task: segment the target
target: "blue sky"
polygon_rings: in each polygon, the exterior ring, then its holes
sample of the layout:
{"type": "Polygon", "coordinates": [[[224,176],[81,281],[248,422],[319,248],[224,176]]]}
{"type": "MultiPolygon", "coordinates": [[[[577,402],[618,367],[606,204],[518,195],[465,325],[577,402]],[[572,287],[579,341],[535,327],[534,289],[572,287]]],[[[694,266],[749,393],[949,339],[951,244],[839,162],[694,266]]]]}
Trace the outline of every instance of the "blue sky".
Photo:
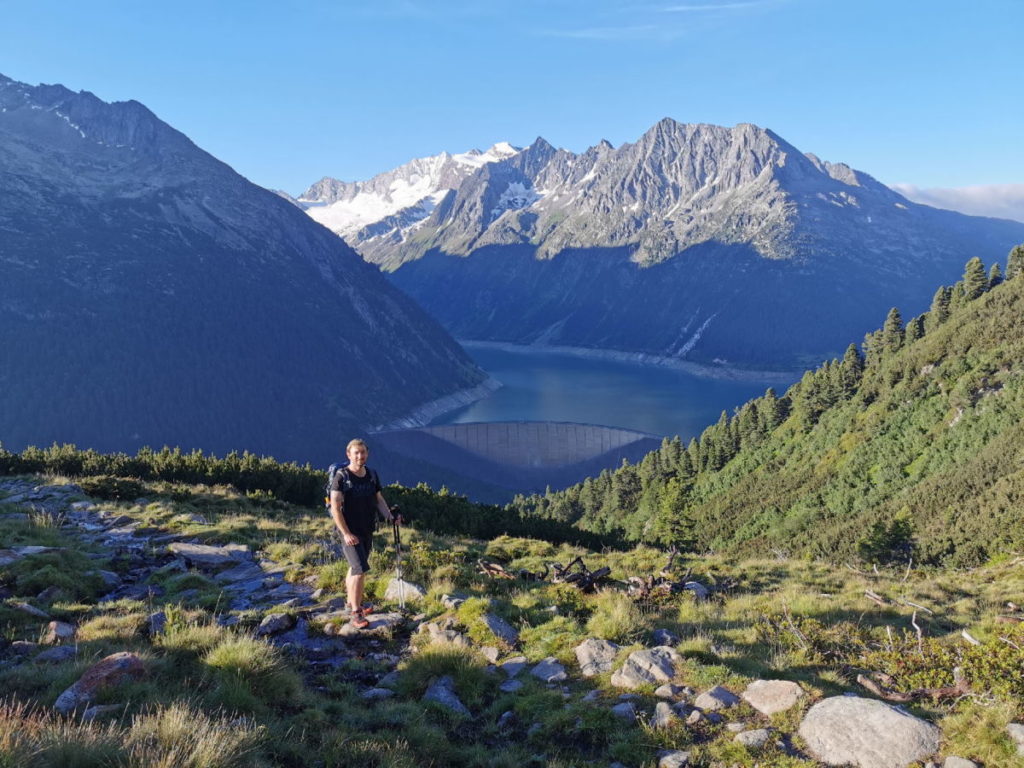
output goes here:
{"type": "Polygon", "coordinates": [[[1020,0],[672,0],[609,2],[602,0],[521,0],[517,4],[470,0],[433,0],[213,2],[0,0],[0,72],[27,83],[58,82],[112,100],[136,99],[256,183],[297,193],[325,174],[349,180],[365,178],[418,156],[485,147],[503,139],[524,146],[540,134],[556,145],[578,152],[606,137],[615,145],[634,140],[661,117],[729,125],[747,121],[772,129],[802,150],[851,165],[887,182],[932,187],[1024,184],[1024,57],[1020,56],[1024,3],[1020,0]]]}

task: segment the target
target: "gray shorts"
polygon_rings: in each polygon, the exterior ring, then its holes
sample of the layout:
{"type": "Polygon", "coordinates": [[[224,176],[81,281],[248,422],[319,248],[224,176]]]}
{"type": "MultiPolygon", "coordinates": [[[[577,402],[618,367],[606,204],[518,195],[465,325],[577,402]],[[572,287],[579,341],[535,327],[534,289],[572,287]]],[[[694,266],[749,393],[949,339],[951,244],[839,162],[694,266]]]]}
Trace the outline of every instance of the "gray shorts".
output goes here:
{"type": "Polygon", "coordinates": [[[341,543],[342,552],[349,565],[349,571],[351,575],[362,575],[370,571],[368,561],[372,546],[372,534],[356,534],[359,539],[359,543],[353,546],[345,544],[343,535],[339,531],[338,536],[341,543]]]}

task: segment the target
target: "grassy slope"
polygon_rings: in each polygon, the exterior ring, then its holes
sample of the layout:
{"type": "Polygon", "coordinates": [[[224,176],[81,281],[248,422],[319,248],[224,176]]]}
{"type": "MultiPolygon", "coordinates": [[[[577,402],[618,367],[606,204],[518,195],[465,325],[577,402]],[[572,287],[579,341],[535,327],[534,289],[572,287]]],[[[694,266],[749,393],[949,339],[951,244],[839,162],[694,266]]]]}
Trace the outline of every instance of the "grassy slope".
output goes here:
{"type": "MultiPolygon", "coordinates": [[[[829,404],[811,426],[795,406],[787,419],[762,439],[744,441],[739,451],[721,468],[700,471],[694,479],[680,472],[670,445],[639,463],[593,481],[590,488],[576,487],[544,498],[516,499],[519,510],[572,521],[589,530],[622,528],[636,539],[643,536],[660,505],[664,508],[667,484],[674,474],[682,478],[686,489],[671,514],[691,527],[697,549],[753,554],[771,551],[846,559],[852,557],[874,523],[907,514],[912,521],[920,560],[970,566],[1024,546],[1024,521],[1019,514],[1024,491],[1024,359],[1024,278],[996,287],[960,309],[920,339],[869,364],[854,395],[829,404]]],[[[796,384],[782,401],[792,407],[805,384],[796,384]]]]}
{"type": "MultiPolygon", "coordinates": [[[[224,604],[214,583],[197,573],[159,575],[167,594],[153,602],[96,603],[101,587],[83,576],[95,567],[119,568],[119,562],[89,559],[80,543],[42,518],[19,520],[0,514],[1,538],[13,545],[36,543],[65,546],[58,565],[69,594],[41,607],[79,625],[79,660],[57,664],[15,663],[1,650],[0,684],[9,704],[0,707],[0,765],[131,765],[444,766],[601,765],[654,766],[658,748],[689,748],[699,768],[754,764],[780,768],[802,764],[772,748],[756,757],[737,745],[724,726],[675,727],[662,732],[618,720],[608,713],[618,694],[606,675],[588,682],[579,678],[571,649],[586,636],[603,636],[631,649],[650,643],[653,628],[667,628],[679,636],[678,650],[688,659],[677,681],[700,689],[723,683],[736,690],[756,676],[799,680],[814,698],[853,689],[857,667],[889,671],[901,688],[948,683],[954,662],[964,667],[980,696],[951,706],[918,708],[917,713],[939,721],[948,736],[943,751],[1010,768],[1024,768],[1000,729],[1022,711],[1024,654],[999,637],[1024,644],[1020,630],[994,622],[1008,599],[1020,601],[1024,585],[1019,563],[1004,563],[969,572],[923,570],[859,573],[809,561],[702,558],[687,562],[699,580],[723,588],[706,604],[685,593],[655,605],[637,606],[618,588],[584,597],[568,586],[518,581],[490,581],[476,574],[473,563],[479,555],[502,561],[514,570],[583,555],[590,566],[609,564],[614,579],[655,572],[664,565],[665,553],[649,548],[598,553],[536,540],[501,537],[488,541],[408,532],[407,575],[431,588],[424,610],[429,618],[450,618],[478,643],[499,645],[479,619],[486,606],[521,630],[521,652],[533,661],[556,655],[570,670],[569,698],[526,676],[519,694],[502,694],[478,652],[437,645],[403,658],[397,698],[378,702],[363,701],[358,691],[379,667],[370,654],[358,654],[334,671],[312,677],[281,651],[247,634],[261,616],[242,613],[235,628],[214,621],[224,604]],[[96,726],[55,719],[31,707],[47,707],[96,657],[131,649],[147,658],[148,679],[111,692],[102,701],[122,704],[125,713],[96,726]],[[418,702],[432,676],[452,673],[458,693],[477,717],[467,723],[418,702]],[[149,611],[162,607],[169,611],[169,632],[152,640],[143,631],[149,611]],[[897,601],[915,601],[935,612],[916,616],[928,639],[919,654],[909,620],[914,609],[897,601]],[[443,608],[439,596],[456,590],[471,598],[456,613],[443,608]],[[976,652],[958,637],[965,627],[984,644],[976,652]],[[862,597],[867,588],[892,601],[883,609],[862,597]],[[516,721],[507,731],[494,725],[503,712],[515,711],[516,721]],[[597,707],[580,701],[594,687],[602,693],[597,707]]],[[[244,542],[289,568],[289,580],[315,579],[332,594],[342,587],[344,568],[324,560],[316,542],[328,529],[322,511],[241,495],[229,488],[148,483],[145,503],[101,502],[106,509],[148,522],[200,535],[210,542],[244,542]],[[185,515],[203,514],[213,526],[195,527],[185,515]]],[[[42,587],[40,559],[0,568],[0,581],[17,598],[30,598],[42,587]]],[[[0,605],[0,623],[5,640],[38,639],[41,622],[0,605]]],[[[379,596],[387,579],[392,552],[384,546],[373,555],[370,593],[379,596]]],[[[791,734],[808,704],[770,720],[780,731],[791,734]]],[[[770,723],[745,707],[728,715],[755,725],[770,723]]],[[[636,705],[649,713],[656,699],[644,688],[636,705]]],[[[401,653],[404,640],[398,638],[383,650],[401,653]]]]}
{"type": "Polygon", "coordinates": [[[705,526],[707,543],[755,553],[769,547],[847,557],[874,521],[890,519],[902,510],[910,512],[923,558],[969,564],[1024,544],[1024,526],[1018,501],[1024,490],[1024,280],[1014,280],[988,293],[955,314],[946,323],[866,372],[855,398],[829,408],[809,432],[790,419],[750,455],[739,455],[720,471],[699,479],[694,489],[692,514],[705,526]]]}

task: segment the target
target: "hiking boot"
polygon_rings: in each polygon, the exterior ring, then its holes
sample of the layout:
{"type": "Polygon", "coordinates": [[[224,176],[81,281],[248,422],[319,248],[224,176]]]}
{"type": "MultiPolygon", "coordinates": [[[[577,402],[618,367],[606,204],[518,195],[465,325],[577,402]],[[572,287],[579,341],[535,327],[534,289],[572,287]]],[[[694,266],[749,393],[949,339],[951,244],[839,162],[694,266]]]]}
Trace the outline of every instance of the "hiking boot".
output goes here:
{"type": "Polygon", "coordinates": [[[364,615],[373,613],[375,606],[369,603],[363,603],[358,609],[354,609],[351,605],[346,605],[346,610],[350,616],[356,613],[364,614],[364,615]]]}
{"type": "Polygon", "coordinates": [[[365,629],[371,624],[362,614],[362,613],[358,611],[351,614],[350,623],[353,626],[358,629],[365,629]]]}

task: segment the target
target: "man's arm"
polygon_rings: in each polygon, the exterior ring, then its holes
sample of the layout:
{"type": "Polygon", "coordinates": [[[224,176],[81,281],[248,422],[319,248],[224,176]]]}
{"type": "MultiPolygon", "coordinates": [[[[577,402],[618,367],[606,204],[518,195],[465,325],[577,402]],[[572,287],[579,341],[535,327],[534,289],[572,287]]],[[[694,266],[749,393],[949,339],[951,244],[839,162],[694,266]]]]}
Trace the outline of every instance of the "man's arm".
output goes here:
{"type": "Polygon", "coordinates": [[[344,516],[343,512],[344,494],[340,491],[332,490],[330,494],[330,503],[331,515],[336,527],[342,534],[344,540],[347,545],[353,546],[359,543],[359,539],[350,530],[344,516]]]}
{"type": "Polygon", "coordinates": [[[392,522],[394,518],[389,507],[380,491],[377,491],[376,497],[377,507],[379,511],[388,522],[392,522]]]}

